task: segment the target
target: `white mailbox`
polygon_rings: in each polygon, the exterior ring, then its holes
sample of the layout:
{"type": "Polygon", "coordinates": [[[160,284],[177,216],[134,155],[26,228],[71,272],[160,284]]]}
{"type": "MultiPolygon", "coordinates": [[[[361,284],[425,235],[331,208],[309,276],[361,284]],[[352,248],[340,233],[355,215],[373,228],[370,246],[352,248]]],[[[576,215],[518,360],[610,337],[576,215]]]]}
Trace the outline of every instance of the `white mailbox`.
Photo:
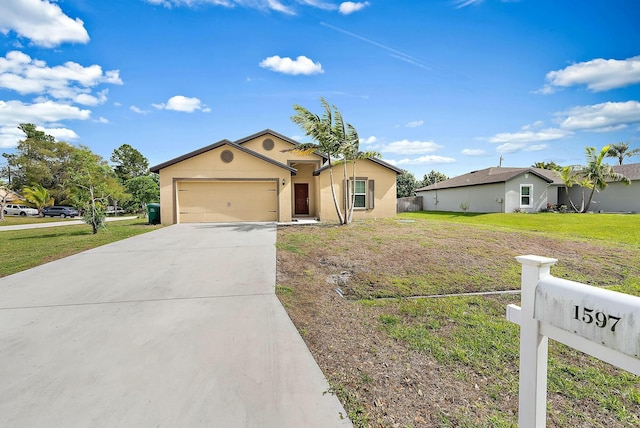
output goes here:
{"type": "Polygon", "coordinates": [[[636,358],[640,357],[640,297],[633,296],[554,277],[548,276],[540,279],[536,287],[534,309],[534,319],[556,327],[636,358]]]}
{"type": "Polygon", "coordinates": [[[640,297],[633,296],[554,277],[550,273],[550,267],[556,263],[556,259],[528,255],[517,257],[522,266],[521,306],[507,305],[507,319],[520,325],[520,374],[519,397],[519,428],[542,428],[546,426],[546,411],[548,339],[553,339],[635,374],[640,376],[640,297]]]}

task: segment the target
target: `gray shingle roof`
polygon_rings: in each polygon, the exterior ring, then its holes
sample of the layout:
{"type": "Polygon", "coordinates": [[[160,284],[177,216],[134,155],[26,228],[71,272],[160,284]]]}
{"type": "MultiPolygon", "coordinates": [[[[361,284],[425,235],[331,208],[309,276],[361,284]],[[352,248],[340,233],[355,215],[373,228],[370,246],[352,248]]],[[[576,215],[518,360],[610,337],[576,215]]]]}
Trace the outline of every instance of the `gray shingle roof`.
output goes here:
{"type": "Polygon", "coordinates": [[[562,185],[562,181],[557,173],[553,171],[537,168],[531,168],[492,167],[481,170],[475,171],[459,176],[425,187],[415,190],[418,191],[451,188],[471,186],[506,182],[524,173],[531,173],[552,184],[562,185]]]}
{"type": "Polygon", "coordinates": [[[631,180],[640,180],[640,163],[635,163],[633,164],[626,164],[613,166],[613,170],[617,173],[621,174],[631,180]]]}

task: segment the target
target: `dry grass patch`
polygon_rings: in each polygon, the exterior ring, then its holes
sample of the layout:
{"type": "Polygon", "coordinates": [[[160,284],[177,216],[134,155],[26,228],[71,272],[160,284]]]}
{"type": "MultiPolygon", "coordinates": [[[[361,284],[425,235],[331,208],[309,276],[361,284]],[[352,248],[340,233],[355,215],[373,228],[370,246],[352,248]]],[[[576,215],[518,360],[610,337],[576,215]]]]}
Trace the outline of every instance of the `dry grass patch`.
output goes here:
{"type": "MultiPolygon", "coordinates": [[[[310,349],[357,426],[443,426],[493,427],[512,426],[517,422],[518,327],[505,321],[505,305],[519,302],[519,295],[408,300],[404,299],[378,300],[373,298],[520,289],[520,266],[513,257],[524,254],[535,254],[560,259],[552,271],[557,276],[603,286],[623,283],[627,289],[640,288],[640,248],[630,245],[619,246],[607,241],[590,241],[556,237],[542,233],[500,229],[430,220],[411,223],[386,220],[357,223],[341,227],[326,225],[282,228],[278,232],[278,274],[279,296],[310,349]],[[347,298],[341,298],[336,291],[339,286],[347,298]]],[[[551,348],[549,426],[635,426],[640,420],[640,381],[635,377],[554,343],[551,348]]]]}

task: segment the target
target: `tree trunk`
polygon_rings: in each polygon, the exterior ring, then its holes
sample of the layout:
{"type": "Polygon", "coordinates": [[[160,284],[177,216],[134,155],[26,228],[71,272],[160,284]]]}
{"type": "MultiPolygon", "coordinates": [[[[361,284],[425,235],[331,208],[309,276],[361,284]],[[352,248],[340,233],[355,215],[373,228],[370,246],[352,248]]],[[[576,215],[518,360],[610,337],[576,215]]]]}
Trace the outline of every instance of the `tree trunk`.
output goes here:
{"type": "Polygon", "coordinates": [[[340,224],[344,224],[344,219],[338,202],[333,179],[332,168],[331,163],[331,159],[332,158],[328,157],[329,167],[330,182],[330,186],[334,203],[339,220],[340,224]]]}
{"type": "Polygon", "coordinates": [[[592,201],[592,199],[596,190],[596,187],[594,183],[593,189],[592,187],[591,192],[588,201],[586,205],[582,210],[581,212],[584,213],[588,212],[588,210],[592,201]]]}
{"type": "MultiPolygon", "coordinates": [[[[570,188],[566,187],[565,188],[567,195],[567,197],[572,208],[575,212],[581,212],[581,210],[579,211],[571,199],[569,193],[569,189],[570,188]]],[[[583,190],[583,194],[584,196],[584,192],[583,190]]]]}

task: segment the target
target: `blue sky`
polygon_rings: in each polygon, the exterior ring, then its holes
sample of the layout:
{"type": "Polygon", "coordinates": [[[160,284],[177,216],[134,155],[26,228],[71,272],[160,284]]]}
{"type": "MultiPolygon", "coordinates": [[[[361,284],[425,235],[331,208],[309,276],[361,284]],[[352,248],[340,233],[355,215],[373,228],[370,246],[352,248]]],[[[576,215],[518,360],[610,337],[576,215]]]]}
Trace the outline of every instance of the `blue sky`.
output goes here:
{"type": "Polygon", "coordinates": [[[385,160],[414,173],[418,178],[433,169],[452,176],[498,164],[502,155],[502,166],[528,166],[537,161],[552,161],[564,165],[584,163],[584,147],[626,141],[640,148],[640,3],[636,0],[581,1],[399,0],[349,2],[315,0],[1,0],[0,5],[0,151],[10,152],[24,135],[15,127],[22,122],[34,123],[60,140],[86,145],[108,159],[115,148],[127,143],[141,151],[154,165],[223,139],[236,140],[267,128],[303,142],[308,141],[290,118],[295,103],[320,113],[319,97],[326,97],[360,133],[362,149],[379,151],[385,160]]]}

